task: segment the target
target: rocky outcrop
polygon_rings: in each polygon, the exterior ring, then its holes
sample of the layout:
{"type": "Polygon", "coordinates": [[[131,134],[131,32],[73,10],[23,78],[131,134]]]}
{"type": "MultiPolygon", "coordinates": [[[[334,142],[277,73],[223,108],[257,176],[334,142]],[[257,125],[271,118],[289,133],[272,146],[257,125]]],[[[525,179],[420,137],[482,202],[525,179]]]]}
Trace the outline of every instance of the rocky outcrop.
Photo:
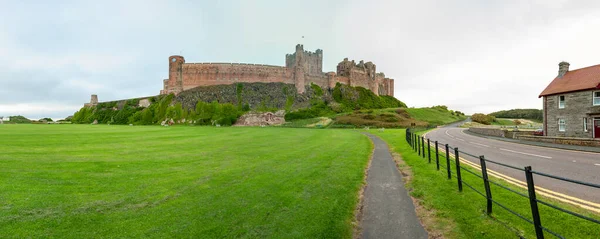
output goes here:
{"type": "Polygon", "coordinates": [[[243,115],[237,120],[235,126],[253,126],[274,125],[280,125],[286,122],[284,118],[285,114],[285,110],[280,110],[274,113],[270,112],[250,112],[243,115]]]}
{"type": "Polygon", "coordinates": [[[229,103],[237,105],[239,100],[244,105],[248,105],[250,109],[255,110],[261,108],[270,108],[285,109],[289,97],[292,101],[292,108],[305,108],[310,106],[310,99],[316,97],[313,89],[309,86],[306,87],[304,94],[297,94],[296,88],[293,84],[277,83],[235,83],[237,84],[224,85],[203,86],[183,91],[174,98],[174,102],[181,102],[184,108],[195,108],[197,101],[209,102],[216,101],[220,103],[229,103]]]}

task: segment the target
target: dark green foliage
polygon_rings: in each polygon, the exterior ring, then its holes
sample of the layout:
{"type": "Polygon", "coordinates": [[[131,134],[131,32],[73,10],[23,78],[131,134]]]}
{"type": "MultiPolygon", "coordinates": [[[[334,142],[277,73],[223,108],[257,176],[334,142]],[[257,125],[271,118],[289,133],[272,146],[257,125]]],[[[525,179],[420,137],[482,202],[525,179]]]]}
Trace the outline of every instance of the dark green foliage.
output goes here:
{"type": "Polygon", "coordinates": [[[383,104],[384,108],[393,108],[398,107],[407,108],[407,105],[403,102],[399,100],[392,96],[384,95],[380,95],[382,96],[379,96],[383,104]]]}
{"type": "Polygon", "coordinates": [[[495,117],[491,115],[487,115],[479,113],[476,113],[471,116],[472,121],[487,125],[489,125],[497,119],[495,117]]]}
{"type": "Polygon", "coordinates": [[[391,96],[377,96],[371,91],[365,88],[361,87],[353,87],[337,83],[333,90],[332,95],[335,101],[341,104],[347,111],[351,110],[362,109],[373,109],[390,108],[407,107],[404,103],[391,96]]]}
{"type": "Polygon", "coordinates": [[[323,95],[323,91],[320,86],[315,84],[311,82],[311,85],[310,85],[314,92],[316,96],[321,96],[323,95]]]}
{"type": "Polygon", "coordinates": [[[38,121],[41,121],[52,122],[54,121],[50,118],[43,118],[38,121]]]}
{"type": "Polygon", "coordinates": [[[155,102],[146,108],[138,107],[139,99],[132,99],[124,101],[104,102],[92,107],[84,107],[74,114],[73,118],[71,120],[73,123],[88,124],[97,120],[99,124],[135,124],[146,125],[155,124],[166,118],[167,110],[170,109],[169,114],[180,117],[183,115],[181,105],[169,107],[174,96],[168,95],[150,98],[150,102],[155,102]]]}
{"type": "Polygon", "coordinates": [[[197,113],[196,125],[210,125],[217,124],[225,126],[229,126],[235,123],[238,118],[244,113],[232,104],[228,103],[224,104],[220,104],[214,100],[212,103],[200,102],[196,103],[196,108],[195,112],[197,113]]]}
{"type": "Polygon", "coordinates": [[[31,120],[23,116],[19,115],[17,116],[10,116],[9,119],[10,119],[10,123],[15,123],[19,124],[26,123],[31,123],[31,120]]]}
{"type": "Polygon", "coordinates": [[[320,102],[320,103],[314,105],[309,108],[302,109],[296,110],[298,111],[290,112],[286,113],[285,118],[286,121],[294,120],[299,119],[306,119],[318,117],[327,115],[334,114],[330,107],[327,106],[324,102],[320,102]]]}
{"type": "Polygon", "coordinates": [[[172,100],[174,96],[173,94],[170,94],[165,97],[164,97],[158,102],[158,106],[155,108],[153,120],[154,123],[157,123],[162,120],[165,119],[167,109],[171,103],[172,100]]]}
{"type": "Polygon", "coordinates": [[[537,109],[512,109],[510,110],[506,110],[490,113],[489,115],[493,116],[497,118],[503,118],[524,119],[528,119],[540,122],[543,121],[543,110],[537,109]]]}

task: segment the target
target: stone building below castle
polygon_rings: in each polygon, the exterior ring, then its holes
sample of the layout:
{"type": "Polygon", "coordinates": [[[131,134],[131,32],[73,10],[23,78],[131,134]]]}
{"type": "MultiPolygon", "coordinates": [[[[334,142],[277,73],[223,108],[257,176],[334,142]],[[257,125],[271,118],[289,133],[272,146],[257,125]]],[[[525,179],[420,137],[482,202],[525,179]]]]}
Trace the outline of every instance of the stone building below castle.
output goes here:
{"type": "Polygon", "coordinates": [[[333,88],[338,82],[352,86],[360,86],[370,90],[378,95],[394,96],[394,79],[386,78],[383,73],[376,73],[376,65],[371,62],[365,63],[361,60],[358,64],[345,58],[337,67],[337,72],[322,72],[323,52],[320,48],[314,52],[304,51],[303,45],[298,44],[294,53],[286,55],[285,66],[279,66],[256,64],[224,63],[186,63],[184,57],[175,55],[169,57],[169,78],[163,81],[163,89],[159,94],[177,94],[182,91],[201,86],[233,84],[239,82],[261,82],[265,83],[276,82],[281,82],[295,85],[298,93],[304,93],[306,86],[312,83],[318,85],[324,89],[333,88]]]}

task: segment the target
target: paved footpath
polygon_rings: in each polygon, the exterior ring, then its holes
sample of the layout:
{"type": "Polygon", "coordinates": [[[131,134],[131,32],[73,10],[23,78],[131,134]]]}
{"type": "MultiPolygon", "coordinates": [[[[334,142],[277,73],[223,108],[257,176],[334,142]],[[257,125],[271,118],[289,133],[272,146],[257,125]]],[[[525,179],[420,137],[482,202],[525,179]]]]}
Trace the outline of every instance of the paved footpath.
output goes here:
{"type": "Polygon", "coordinates": [[[368,170],[367,185],[364,193],[363,210],[363,214],[361,222],[362,234],[362,238],[428,238],[428,234],[418,220],[412,200],[405,189],[401,174],[399,172],[385,142],[379,138],[370,134],[367,134],[371,139],[375,147],[370,168],[368,170]]]}

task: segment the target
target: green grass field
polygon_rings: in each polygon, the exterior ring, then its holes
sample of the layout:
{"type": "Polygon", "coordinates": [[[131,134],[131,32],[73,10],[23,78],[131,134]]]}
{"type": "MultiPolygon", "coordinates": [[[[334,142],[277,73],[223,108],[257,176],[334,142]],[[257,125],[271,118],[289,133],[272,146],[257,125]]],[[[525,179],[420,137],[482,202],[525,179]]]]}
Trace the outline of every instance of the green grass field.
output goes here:
{"type": "Polygon", "coordinates": [[[354,211],[358,201],[357,194],[363,182],[365,168],[373,146],[366,136],[352,130],[319,130],[280,128],[200,127],[118,126],[95,125],[0,125],[0,238],[287,238],[352,238],[354,211]]]}

